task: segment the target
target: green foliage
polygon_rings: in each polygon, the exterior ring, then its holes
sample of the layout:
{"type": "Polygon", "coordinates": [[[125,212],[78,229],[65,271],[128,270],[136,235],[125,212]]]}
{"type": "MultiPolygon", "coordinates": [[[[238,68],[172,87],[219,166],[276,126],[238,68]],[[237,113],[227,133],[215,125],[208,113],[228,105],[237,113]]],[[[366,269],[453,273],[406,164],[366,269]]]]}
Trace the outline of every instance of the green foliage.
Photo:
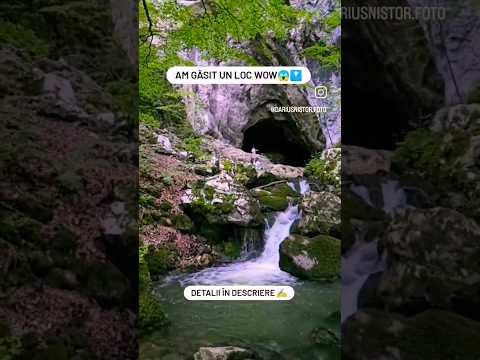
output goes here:
{"type": "Polygon", "coordinates": [[[234,58],[245,58],[245,54],[236,49],[228,40],[238,43],[254,40],[264,37],[268,33],[272,33],[278,39],[282,40],[286,38],[290,29],[296,25],[299,18],[308,16],[303,12],[294,8],[282,0],[252,0],[248,1],[224,0],[217,0],[205,2],[207,8],[180,6],[173,0],[166,0],[159,9],[159,16],[165,21],[174,21],[177,26],[172,26],[164,51],[166,55],[176,54],[180,51],[196,48],[201,49],[205,58],[214,58],[220,60],[228,60],[234,58]]]}
{"type": "Polygon", "coordinates": [[[155,276],[164,274],[173,269],[175,265],[176,259],[176,253],[169,249],[165,248],[161,248],[157,249],[149,248],[149,249],[145,258],[148,266],[149,274],[155,276]]]}
{"type": "Polygon", "coordinates": [[[467,181],[462,167],[459,161],[469,146],[470,142],[469,134],[465,134],[459,131],[451,131],[447,133],[443,133],[433,132],[427,129],[418,129],[408,134],[403,142],[399,145],[393,159],[396,165],[405,171],[413,171],[427,177],[433,184],[456,188],[463,188],[467,181]]]}
{"type": "Polygon", "coordinates": [[[333,186],[337,187],[339,180],[338,175],[335,170],[337,165],[334,161],[328,161],[322,158],[320,154],[316,154],[307,164],[304,171],[304,174],[306,177],[318,182],[323,185],[329,186],[333,186]]]}
{"type": "Polygon", "coordinates": [[[205,215],[209,214],[218,216],[230,214],[234,209],[235,195],[223,195],[219,196],[223,202],[213,203],[212,202],[216,195],[216,190],[208,186],[204,188],[199,188],[193,189],[193,194],[195,198],[192,204],[193,210],[200,214],[205,215]]]}
{"type": "Polygon", "coordinates": [[[223,170],[228,173],[231,174],[233,174],[234,170],[234,163],[230,160],[226,160],[222,162],[223,168],[223,170]]]}
{"type": "Polygon", "coordinates": [[[21,339],[18,337],[12,336],[0,337],[0,360],[12,360],[16,358],[21,354],[23,348],[21,339]]]}
{"type": "Polygon", "coordinates": [[[168,320],[158,299],[150,292],[145,291],[140,293],[139,300],[139,322],[141,330],[149,330],[155,328],[160,328],[168,324],[168,320]]]}
{"type": "Polygon", "coordinates": [[[145,208],[151,208],[155,207],[155,198],[152,196],[148,194],[140,194],[139,199],[139,206],[145,208]]]}
{"type": "Polygon", "coordinates": [[[243,185],[247,185],[251,183],[256,178],[257,172],[253,166],[247,165],[241,163],[235,164],[232,160],[226,159],[222,163],[223,170],[229,174],[234,177],[237,182],[243,185]]]}
{"type": "Polygon", "coordinates": [[[330,14],[325,20],[325,31],[330,32],[341,25],[341,13],[340,9],[337,9],[337,10],[330,14]]]}
{"type": "Polygon", "coordinates": [[[137,101],[137,93],[136,86],[130,82],[123,80],[118,80],[107,83],[105,88],[112,96],[116,105],[124,112],[130,114],[136,113],[137,101]]]}
{"type": "Polygon", "coordinates": [[[182,145],[181,146],[182,149],[193,155],[196,159],[200,160],[205,159],[208,153],[205,148],[203,144],[203,140],[201,137],[193,136],[189,136],[184,140],[182,145]]]}
{"type": "Polygon", "coordinates": [[[236,259],[240,257],[241,253],[241,247],[238,243],[234,242],[227,242],[224,244],[224,248],[223,252],[225,255],[226,256],[231,259],[236,259]]]}
{"type": "Polygon", "coordinates": [[[141,330],[147,330],[153,327],[159,328],[168,324],[167,318],[163,310],[161,305],[157,299],[152,293],[152,284],[149,271],[147,258],[149,257],[150,250],[146,245],[141,245],[139,249],[139,290],[140,294],[139,299],[139,322],[141,330]]]}
{"type": "Polygon", "coordinates": [[[28,50],[37,56],[44,56],[48,55],[49,51],[48,43],[41,39],[37,37],[32,30],[21,25],[3,21],[0,21],[0,42],[3,43],[9,44],[15,47],[28,50]]]}
{"type": "Polygon", "coordinates": [[[147,262],[146,258],[148,253],[148,247],[142,244],[139,248],[139,287],[140,291],[147,290],[151,289],[151,280],[147,262]]]}
{"type": "Polygon", "coordinates": [[[339,47],[332,45],[328,45],[322,42],[319,43],[305,49],[304,52],[304,56],[317,61],[328,70],[332,70],[339,71],[341,64],[341,52],[339,47]]]}

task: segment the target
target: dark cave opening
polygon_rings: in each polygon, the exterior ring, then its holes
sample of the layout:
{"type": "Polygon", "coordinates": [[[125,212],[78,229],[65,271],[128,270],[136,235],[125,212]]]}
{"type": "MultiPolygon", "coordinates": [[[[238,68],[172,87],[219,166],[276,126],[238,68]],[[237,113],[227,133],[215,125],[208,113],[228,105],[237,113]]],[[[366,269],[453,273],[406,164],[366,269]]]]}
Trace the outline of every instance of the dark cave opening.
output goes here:
{"type": "MultiPolygon", "coordinates": [[[[355,145],[367,148],[393,150],[417,124],[427,115],[432,113],[443,100],[443,86],[432,58],[429,65],[424,68],[423,80],[413,78],[411,74],[405,74],[405,64],[386,63],[383,58],[378,58],[377,44],[373,43],[374,39],[367,33],[368,26],[365,22],[350,20],[342,20],[342,143],[348,145],[355,145]],[[423,98],[419,89],[411,87],[411,82],[420,83],[424,86],[423,92],[430,95],[423,98]]],[[[397,33],[389,33],[384,35],[392,38],[391,43],[398,47],[390,51],[398,54],[402,51],[408,51],[404,42],[395,43],[397,33]]],[[[356,4],[352,1],[347,1],[351,6],[356,4]]]]}
{"type": "Polygon", "coordinates": [[[245,151],[250,152],[253,146],[262,155],[269,157],[275,163],[279,163],[287,165],[303,167],[308,161],[311,155],[310,151],[293,140],[293,133],[286,127],[285,122],[268,119],[259,122],[247,129],[244,133],[244,138],[242,148],[245,151]]]}
{"type": "Polygon", "coordinates": [[[342,113],[342,139],[344,144],[361,146],[373,149],[380,149],[393,150],[410,129],[410,124],[414,117],[410,114],[406,113],[404,109],[399,109],[399,104],[393,99],[387,98],[377,93],[370,92],[343,85],[342,94],[343,98],[342,113]]]}

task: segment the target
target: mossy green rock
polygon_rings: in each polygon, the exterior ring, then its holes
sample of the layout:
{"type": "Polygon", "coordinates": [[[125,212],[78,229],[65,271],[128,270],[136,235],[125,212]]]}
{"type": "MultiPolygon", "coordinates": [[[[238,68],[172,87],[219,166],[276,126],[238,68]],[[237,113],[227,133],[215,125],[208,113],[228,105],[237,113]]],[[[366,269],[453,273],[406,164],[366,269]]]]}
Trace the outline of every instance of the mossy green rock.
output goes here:
{"type": "Polygon", "coordinates": [[[260,189],[253,189],[252,194],[259,200],[262,210],[267,211],[283,211],[287,208],[289,204],[295,201],[299,198],[300,194],[291,188],[288,184],[284,183],[280,183],[272,186],[260,189]]]}
{"type": "Polygon", "coordinates": [[[189,232],[193,229],[194,225],[194,224],[190,218],[184,214],[177,214],[179,215],[174,215],[172,218],[172,223],[175,228],[181,231],[188,232],[189,232]]]}
{"type": "Polygon", "coordinates": [[[432,309],[412,317],[407,318],[399,315],[376,310],[366,310],[358,312],[347,320],[343,325],[342,338],[342,358],[351,359],[391,359],[396,358],[404,360],[415,360],[424,359],[447,360],[459,359],[474,360],[478,359],[480,339],[480,323],[463,317],[457,314],[445,311],[432,309]]]}
{"type": "Polygon", "coordinates": [[[332,234],[333,230],[340,227],[341,213],[340,215],[341,205],[341,200],[337,195],[327,192],[311,192],[304,197],[300,206],[303,216],[295,230],[294,231],[306,236],[314,236],[322,234],[332,234]]]}
{"type": "Polygon", "coordinates": [[[287,208],[289,203],[287,198],[285,197],[276,196],[272,195],[262,195],[258,197],[258,199],[263,210],[279,211],[283,211],[287,208]]]}
{"type": "Polygon", "coordinates": [[[312,280],[325,281],[330,281],[338,278],[340,269],[341,258],[340,251],[341,243],[338,239],[325,235],[321,235],[311,238],[299,235],[291,235],[281,244],[280,251],[280,268],[285,271],[298,277],[312,280]]]}
{"type": "Polygon", "coordinates": [[[168,320],[166,315],[163,310],[162,306],[155,296],[148,291],[144,291],[140,293],[139,302],[139,321],[140,327],[143,331],[155,328],[157,329],[162,327],[168,325],[168,320]]]}

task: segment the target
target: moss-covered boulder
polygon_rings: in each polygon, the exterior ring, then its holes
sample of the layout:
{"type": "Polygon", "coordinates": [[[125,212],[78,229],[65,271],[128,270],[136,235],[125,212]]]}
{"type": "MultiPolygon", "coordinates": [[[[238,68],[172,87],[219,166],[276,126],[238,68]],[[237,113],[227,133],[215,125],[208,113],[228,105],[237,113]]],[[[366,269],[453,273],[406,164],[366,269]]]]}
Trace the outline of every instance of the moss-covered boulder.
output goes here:
{"type": "Polygon", "coordinates": [[[299,235],[292,235],[283,241],[280,247],[280,268],[285,271],[298,277],[312,280],[325,281],[330,281],[338,278],[340,270],[341,255],[340,254],[341,243],[338,239],[325,235],[321,235],[311,238],[299,235]]]}
{"type": "Polygon", "coordinates": [[[297,202],[299,198],[300,194],[293,189],[285,182],[281,182],[273,185],[254,189],[252,191],[253,196],[259,200],[261,207],[263,211],[283,211],[287,208],[290,203],[297,202]]]}
{"type": "Polygon", "coordinates": [[[457,314],[445,311],[433,309],[408,318],[396,314],[375,310],[366,310],[358,312],[345,321],[342,327],[342,358],[350,360],[371,359],[396,359],[409,360],[432,359],[440,360],[467,359],[473,360],[478,358],[478,345],[480,341],[480,323],[463,317],[457,314]]]}
{"type": "Polygon", "coordinates": [[[340,212],[341,208],[341,200],[337,195],[327,192],[309,192],[302,200],[300,206],[303,216],[296,227],[295,232],[306,236],[315,236],[321,234],[326,234],[339,233],[339,231],[341,216],[340,212]]]}
{"type": "Polygon", "coordinates": [[[383,272],[378,290],[384,301],[391,308],[407,311],[423,306],[455,309],[474,312],[478,310],[480,296],[473,289],[480,284],[480,226],[473,220],[454,210],[442,208],[412,209],[395,218],[386,231],[381,245],[385,250],[389,259],[387,269],[383,272]]]}
{"type": "Polygon", "coordinates": [[[183,206],[187,213],[191,214],[196,217],[200,216],[205,218],[211,224],[232,224],[242,226],[253,226],[261,224],[263,219],[258,202],[243,185],[239,183],[230,175],[224,172],[211,178],[207,181],[198,183],[184,193],[181,200],[183,206]]]}

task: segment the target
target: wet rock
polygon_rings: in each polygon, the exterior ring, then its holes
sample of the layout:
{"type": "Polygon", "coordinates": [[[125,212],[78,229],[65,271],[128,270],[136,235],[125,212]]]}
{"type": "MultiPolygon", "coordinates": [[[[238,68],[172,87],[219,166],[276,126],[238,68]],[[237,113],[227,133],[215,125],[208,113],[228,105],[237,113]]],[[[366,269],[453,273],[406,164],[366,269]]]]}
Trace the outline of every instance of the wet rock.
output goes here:
{"type": "Polygon", "coordinates": [[[189,232],[193,229],[194,225],[194,224],[190,218],[184,214],[177,214],[172,217],[171,220],[172,225],[177,229],[185,232],[189,232]]]}
{"type": "Polygon", "coordinates": [[[340,340],[336,333],[333,331],[329,329],[322,327],[318,327],[313,330],[310,335],[312,342],[318,345],[325,346],[337,346],[340,344],[340,340]]]}
{"type": "Polygon", "coordinates": [[[288,205],[294,202],[298,201],[300,194],[291,188],[287,183],[283,182],[284,183],[275,184],[271,186],[263,187],[252,190],[252,194],[258,199],[263,210],[270,211],[282,211],[286,209],[288,205]]]}
{"type": "Polygon", "coordinates": [[[313,238],[310,238],[299,235],[292,235],[283,241],[280,247],[280,268],[285,271],[302,278],[321,281],[329,281],[338,278],[340,270],[340,251],[341,243],[338,239],[325,235],[320,235],[313,238]]]}
{"type": "Polygon", "coordinates": [[[51,286],[56,288],[65,289],[75,289],[79,284],[76,275],[72,272],[68,270],[58,268],[54,268],[50,270],[46,279],[47,283],[51,286]]]}
{"type": "Polygon", "coordinates": [[[382,173],[389,173],[391,169],[391,158],[394,154],[389,151],[368,149],[356,146],[342,146],[342,170],[345,175],[372,175],[382,173]]]}
{"type": "Polygon", "coordinates": [[[251,196],[247,189],[235,181],[234,177],[224,172],[211,178],[196,188],[185,192],[181,200],[187,212],[197,216],[201,215],[206,218],[210,224],[231,224],[243,226],[259,225],[263,219],[258,202],[251,196]]]}
{"type": "Polygon", "coordinates": [[[82,283],[84,287],[84,291],[97,300],[100,304],[109,305],[121,304],[124,300],[130,290],[128,279],[112,264],[108,262],[104,263],[89,264],[86,274],[82,274],[82,283]]]}
{"type": "Polygon", "coordinates": [[[332,232],[339,233],[340,220],[341,199],[337,196],[328,192],[310,192],[304,196],[300,205],[300,209],[303,214],[294,232],[307,236],[315,236],[321,234],[332,234],[332,232]]]}
{"type": "Polygon", "coordinates": [[[363,241],[374,241],[382,235],[386,226],[386,222],[388,222],[386,213],[382,210],[369,204],[363,199],[348,189],[342,189],[341,200],[341,223],[342,249],[343,253],[347,252],[353,245],[357,239],[363,241]]]}
{"type": "Polygon", "coordinates": [[[405,211],[403,215],[396,217],[387,230],[382,242],[388,257],[387,269],[382,276],[378,291],[386,303],[392,307],[402,308],[407,313],[426,306],[432,306],[446,308],[452,308],[452,299],[475,284],[480,283],[480,266],[477,260],[480,255],[480,227],[476,222],[453,210],[444,208],[433,208],[431,209],[414,209],[405,211]]]}
{"type": "Polygon", "coordinates": [[[172,145],[169,138],[166,136],[161,134],[157,136],[157,143],[160,147],[161,150],[167,154],[172,153],[173,150],[172,145]]]}
{"type": "Polygon", "coordinates": [[[415,316],[407,318],[397,314],[374,310],[365,310],[357,312],[344,323],[342,329],[342,358],[353,360],[363,360],[400,359],[407,360],[430,359],[475,359],[478,354],[478,344],[480,340],[480,323],[471,320],[450,312],[432,309],[415,316]]]}
{"type": "Polygon", "coordinates": [[[259,359],[252,351],[245,349],[237,347],[230,346],[228,347],[204,347],[200,348],[198,352],[194,354],[194,360],[248,360],[259,359]]]}

